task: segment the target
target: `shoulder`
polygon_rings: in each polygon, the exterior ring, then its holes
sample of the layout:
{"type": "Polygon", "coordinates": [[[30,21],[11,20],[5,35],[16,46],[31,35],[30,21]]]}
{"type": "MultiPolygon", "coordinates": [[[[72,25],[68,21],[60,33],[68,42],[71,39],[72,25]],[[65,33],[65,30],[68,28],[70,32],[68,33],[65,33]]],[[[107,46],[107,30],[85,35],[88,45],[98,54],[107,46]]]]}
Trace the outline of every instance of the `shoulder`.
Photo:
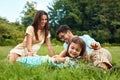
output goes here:
{"type": "Polygon", "coordinates": [[[68,44],[66,43],[63,44],[64,50],[67,50],[68,44]]]}
{"type": "Polygon", "coordinates": [[[34,30],[33,26],[28,26],[26,30],[26,33],[30,34],[32,36],[34,34],[34,30]]]}
{"type": "Polygon", "coordinates": [[[34,30],[33,25],[32,27],[31,25],[27,27],[27,29],[34,30]]]}
{"type": "Polygon", "coordinates": [[[33,26],[28,26],[26,30],[26,32],[34,32],[34,30],[33,26]]]}
{"type": "Polygon", "coordinates": [[[65,42],[64,41],[63,46],[67,46],[69,45],[65,42]]]}
{"type": "Polygon", "coordinates": [[[86,34],[84,34],[83,37],[90,37],[90,35],[86,34]]]}
{"type": "Polygon", "coordinates": [[[81,36],[78,36],[83,39],[86,38],[91,38],[89,35],[85,34],[81,36]]]}

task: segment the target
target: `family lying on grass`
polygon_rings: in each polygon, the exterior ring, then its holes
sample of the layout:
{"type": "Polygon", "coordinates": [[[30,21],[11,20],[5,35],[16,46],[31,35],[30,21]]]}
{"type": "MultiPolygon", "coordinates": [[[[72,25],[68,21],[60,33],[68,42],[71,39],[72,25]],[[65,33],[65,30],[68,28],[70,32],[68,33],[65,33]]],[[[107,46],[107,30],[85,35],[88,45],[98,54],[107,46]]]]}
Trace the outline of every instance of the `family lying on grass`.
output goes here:
{"type": "Polygon", "coordinates": [[[94,66],[99,67],[105,69],[112,69],[111,61],[112,59],[111,55],[109,51],[101,47],[99,42],[97,42],[92,38],[88,35],[79,36],[75,35],[73,35],[71,30],[69,26],[67,25],[62,25],[58,28],[57,33],[58,37],[65,43],[63,45],[64,49],[59,55],[55,55],[54,51],[51,45],[50,37],[50,33],[48,27],[48,16],[46,12],[41,10],[36,13],[36,14],[32,24],[30,24],[32,25],[27,27],[26,32],[25,38],[22,43],[18,44],[15,48],[11,50],[9,56],[8,54],[9,60],[10,62],[14,62],[16,61],[22,63],[26,65],[33,66],[39,65],[46,62],[51,63],[54,65],[61,67],[68,66],[70,66],[77,65],[75,64],[81,60],[84,60],[88,62],[93,63],[94,66]],[[44,42],[45,41],[48,47],[49,52],[51,56],[39,56],[36,54],[40,48],[40,47],[44,42]]]}

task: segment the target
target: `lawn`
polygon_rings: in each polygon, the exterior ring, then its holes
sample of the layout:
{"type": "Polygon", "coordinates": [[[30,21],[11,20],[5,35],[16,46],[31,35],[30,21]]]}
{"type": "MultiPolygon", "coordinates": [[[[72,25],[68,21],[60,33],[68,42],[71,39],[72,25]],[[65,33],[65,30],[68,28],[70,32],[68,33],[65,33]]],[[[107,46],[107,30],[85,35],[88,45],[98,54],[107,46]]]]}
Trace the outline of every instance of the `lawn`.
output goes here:
{"type": "MultiPolygon", "coordinates": [[[[112,62],[113,66],[113,70],[112,71],[108,71],[101,69],[95,67],[89,64],[82,63],[82,62],[77,66],[73,68],[68,67],[64,68],[60,68],[52,66],[53,65],[43,64],[39,66],[33,67],[27,67],[18,63],[16,63],[12,64],[7,61],[7,56],[10,50],[11,48],[12,50],[12,46],[3,46],[1,47],[0,48],[0,80],[120,80],[119,76],[120,74],[120,48],[119,46],[115,46],[105,47],[107,49],[111,52],[113,58],[112,62]]],[[[42,46],[38,53],[40,54],[38,55],[47,55],[48,53],[47,48],[44,46],[42,46]]],[[[54,46],[54,49],[57,55],[63,48],[61,47],[63,46],[54,46]]]]}

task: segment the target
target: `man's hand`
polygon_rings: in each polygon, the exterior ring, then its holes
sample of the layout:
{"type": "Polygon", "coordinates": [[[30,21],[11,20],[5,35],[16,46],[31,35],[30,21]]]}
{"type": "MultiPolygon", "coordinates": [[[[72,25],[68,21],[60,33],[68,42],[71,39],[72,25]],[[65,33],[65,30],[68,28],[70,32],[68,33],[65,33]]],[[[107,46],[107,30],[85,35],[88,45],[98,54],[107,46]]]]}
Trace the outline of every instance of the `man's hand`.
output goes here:
{"type": "Polygon", "coordinates": [[[90,46],[91,46],[92,49],[96,50],[100,49],[100,44],[96,42],[92,42],[90,46]]]}

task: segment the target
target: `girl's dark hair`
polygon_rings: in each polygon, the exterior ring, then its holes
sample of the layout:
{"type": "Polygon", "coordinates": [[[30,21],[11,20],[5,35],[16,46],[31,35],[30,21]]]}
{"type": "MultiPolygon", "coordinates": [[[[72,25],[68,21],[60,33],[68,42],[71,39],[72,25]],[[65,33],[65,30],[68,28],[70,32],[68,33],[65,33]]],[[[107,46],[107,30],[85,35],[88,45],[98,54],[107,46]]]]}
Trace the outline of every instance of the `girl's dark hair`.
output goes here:
{"type": "Polygon", "coordinates": [[[33,26],[36,39],[36,40],[40,40],[38,38],[38,33],[37,35],[39,23],[41,20],[42,15],[46,15],[47,17],[47,22],[44,28],[45,32],[45,41],[47,36],[48,36],[49,24],[48,20],[49,21],[48,15],[45,11],[41,10],[39,10],[34,17],[33,21],[31,25],[33,26]]]}
{"type": "Polygon", "coordinates": [[[75,37],[73,38],[69,41],[67,51],[67,55],[65,55],[70,57],[69,53],[68,52],[69,47],[71,43],[75,43],[80,45],[81,49],[80,55],[78,56],[84,57],[86,53],[86,45],[84,41],[80,38],[79,37],[75,37]]]}

